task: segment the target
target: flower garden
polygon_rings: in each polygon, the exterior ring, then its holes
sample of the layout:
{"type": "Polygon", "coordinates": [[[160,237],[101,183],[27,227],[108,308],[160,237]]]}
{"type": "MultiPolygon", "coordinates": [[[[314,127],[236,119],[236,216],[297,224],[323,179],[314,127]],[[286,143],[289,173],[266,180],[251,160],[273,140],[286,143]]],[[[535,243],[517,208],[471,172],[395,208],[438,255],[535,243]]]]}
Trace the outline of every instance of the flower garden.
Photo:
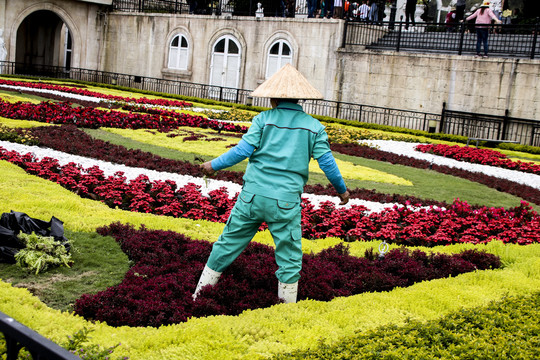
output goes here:
{"type": "MultiPolygon", "coordinates": [[[[484,328],[494,307],[513,310],[500,313],[500,331],[510,331],[515,313],[534,318],[537,308],[524,304],[537,302],[540,285],[540,156],[535,148],[530,152],[468,147],[458,143],[386,128],[370,129],[351,123],[326,119],[331,147],[351,194],[351,202],[339,207],[337,196],[315,164],[310,165],[310,180],[302,197],[302,230],[304,257],[297,305],[279,303],[271,236],[264,225],[246,250],[224,274],[218,285],[203,290],[196,302],[190,298],[206,260],[227,219],[241,185],[244,163],[205,179],[197,164],[219,155],[238,142],[259,109],[241,109],[154,94],[135,93],[132,89],[105,88],[94,85],[6,78],[0,80],[0,201],[2,212],[19,211],[47,221],[52,215],[62,220],[68,237],[72,237],[74,264],[31,275],[13,264],[0,264],[0,310],[59,344],[81,329],[90,329],[90,343],[114,350],[114,358],[146,359],[269,358],[369,358],[369,354],[383,354],[390,357],[405,353],[417,359],[436,352],[441,359],[470,353],[470,334],[448,324],[469,322],[470,329],[484,328]],[[447,334],[451,341],[434,351],[430,342],[436,342],[435,332],[447,334]],[[379,254],[384,242],[390,245],[387,254],[379,254]]],[[[521,344],[518,350],[501,345],[499,354],[526,354],[521,358],[534,358],[535,346],[523,353],[526,341],[538,344],[538,323],[525,321],[520,327],[528,329],[508,339],[503,336],[497,341],[521,344]]],[[[493,351],[488,331],[473,351],[493,351]]]]}

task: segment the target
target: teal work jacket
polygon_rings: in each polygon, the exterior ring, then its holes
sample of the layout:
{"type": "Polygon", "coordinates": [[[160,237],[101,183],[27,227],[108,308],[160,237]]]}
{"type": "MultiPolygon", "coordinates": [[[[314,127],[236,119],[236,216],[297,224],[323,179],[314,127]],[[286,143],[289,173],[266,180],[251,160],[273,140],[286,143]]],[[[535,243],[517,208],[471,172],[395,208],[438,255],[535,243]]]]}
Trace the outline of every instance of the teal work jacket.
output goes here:
{"type": "Polygon", "coordinates": [[[242,138],[256,149],[251,156],[244,177],[244,190],[260,195],[280,200],[293,201],[299,201],[305,185],[309,176],[309,163],[311,158],[317,159],[326,153],[331,152],[325,128],[320,122],[304,112],[300,105],[287,102],[282,102],[275,108],[261,113],[254,118],[248,131],[242,138]]]}

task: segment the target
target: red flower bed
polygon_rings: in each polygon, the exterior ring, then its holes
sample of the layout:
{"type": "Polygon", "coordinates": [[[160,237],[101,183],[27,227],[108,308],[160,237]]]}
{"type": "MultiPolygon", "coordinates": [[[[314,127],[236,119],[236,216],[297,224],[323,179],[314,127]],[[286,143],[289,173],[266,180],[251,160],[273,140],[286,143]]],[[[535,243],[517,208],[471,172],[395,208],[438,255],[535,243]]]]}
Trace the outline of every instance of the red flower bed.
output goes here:
{"type": "MultiPolygon", "coordinates": [[[[120,243],[123,250],[135,264],[128,272],[121,284],[93,295],[84,295],[76,301],[73,311],[89,320],[103,321],[112,326],[159,326],[183,322],[192,317],[216,315],[236,315],[245,310],[266,307],[279,303],[277,292],[276,267],[273,248],[255,243],[250,243],[246,249],[222,275],[216,286],[203,288],[196,301],[192,301],[192,294],[211,249],[212,244],[204,241],[195,241],[181,234],[168,231],[151,231],[144,228],[137,230],[130,226],[116,223],[97,230],[100,234],[113,236],[120,243]]],[[[364,258],[351,257],[346,246],[339,245],[315,255],[304,255],[298,299],[312,299],[328,301],[337,296],[348,296],[370,291],[388,291],[395,287],[405,287],[421,281],[458,275],[467,272],[501,267],[500,260],[494,255],[473,250],[454,255],[434,254],[430,255],[418,250],[412,252],[405,249],[392,250],[382,259],[369,250],[364,258]]]]}
{"type": "MultiPolygon", "coordinates": [[[[527,244],[540,242],[540,217],[527,203],[523,203],[518,207],[511,209],[485,207],[474,209],[464,202],[456,201],[446,209],[431,208],[414,211],[407,207],[396,207],[367,215],[365,207],[353,205],[349,208],[337,207],[331,203],[324,203],[317,209],[308,201],[303,199],[302,218],[303,237],[310,239],[335,236],[350,241],[380,239],[393,243],[411,245],[425,245],[429,246],[463,242],[482,243],[497,238],[504,242],[527,244]]],[[[21,155],[14,151],[10,152],[0,147],[0,160],[7,160],[20,166],[28,172],[58,183],[82,196],[102,201],[110,206],[132,211],[221,222],[225,222],[234,203],[225,188],[210,192],[210,198],[202,196],[197,185],[189,184],[178,189],[173,181],[149,181],[147,176],[142,175],[128,182],[121,172],[105,178],[102,171],[95,166],[85,170],[73,163],[59,167],[57,160],[47,158],[37,161],[31,154],[21,155]]]]}
{"type": "Polygon", "coordinates": [[[0,116],[13,119],[30,120],[55,124],[73,124],[78,127],[91,128],[108,127],[130,129],[156,129],[167,132],[182,126],[230,130],[235,131],[247,131],[246,127],[230,124],[224,124],[215,120],[210,120],[201,116],[196,116],[170,111],[162,111],[163,115],[135,113],[128,113],[112,110],[107,111],[89,107],[74,107],[68,102],[57,103],[49,102],[43,102],[39,104],[32,104],[23,102],[11,103],[0,100],[0,116]]]}
{"type": "Polygon", "coordinates": [[[32,89],[40,89],[51,90],[80,95],[122,102],[128,102],[140,104],[145,104],[172,107],[190,107],[193,105],[188,102],[176,100],[139,98],[127,98],[119,96],[109,95],[98,92],[91,91],[79,88],[41,83],[29,82],[13,81],[0,79],[0,84],[5,85],[24,87],[32,89]]]}
{"type": "Polygon", "coordinates": [[[508,159],[506,155],[494,150],[473,148],[466,146],[438,144],[437,145],[429,144],[420,144],[415,147],[416,150],[425,153],[433,154],[455,159],[455,160],[493,166],[535,174],[540,174],[540,166],[532,162],[513,161],[508,159]]]}
{"type": "Polygon", "coordinates": [[[433,164],[425,160],[421,160],[384,151],[356,144],[331,144],[331,150],[348,155],[362,157],[379,161],[385,161],[394,164],[399,164],[416,168],[429,169],[442,173],[463,178],[472,181],[480,183],[490,187],[519,197],[535,204],[540,205],[540,190],[535,188],[508,180],[486,175],[485,174],[454,168],[448,166],[433,164]]]}

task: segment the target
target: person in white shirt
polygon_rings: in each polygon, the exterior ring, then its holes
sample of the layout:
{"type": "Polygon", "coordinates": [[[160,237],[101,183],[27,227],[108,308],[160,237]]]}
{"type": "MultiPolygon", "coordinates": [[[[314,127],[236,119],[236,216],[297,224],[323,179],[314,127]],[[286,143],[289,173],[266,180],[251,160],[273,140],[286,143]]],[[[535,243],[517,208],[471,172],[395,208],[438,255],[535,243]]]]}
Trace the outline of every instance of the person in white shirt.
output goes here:
{"type": "Polygon", "coordinates": [[[343,5],[342,0],[334,0],[334,11],[333,16],[334,18],[341,19],[343,16],[343,5]]]}
{"type": "Polygon", "coordinates": [[[367,21],[368,16],[369,12],[369,7],[367,4],[367,0],[363,0],[362,3],[362,4],[359,9],[359,15],[360,21],[367,21]]]}

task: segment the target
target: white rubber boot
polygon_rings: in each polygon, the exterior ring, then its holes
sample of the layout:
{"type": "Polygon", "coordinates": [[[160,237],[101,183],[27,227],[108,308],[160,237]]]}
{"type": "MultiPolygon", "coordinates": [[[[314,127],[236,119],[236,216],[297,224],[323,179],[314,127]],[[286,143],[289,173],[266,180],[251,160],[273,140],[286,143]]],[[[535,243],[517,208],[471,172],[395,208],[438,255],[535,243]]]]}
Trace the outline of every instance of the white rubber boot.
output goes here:
{"type": "Polygon", "coordinates": [[[288,284],[284,283],[278,281],[278,297],[281,299],[286,303],[297,303],[298,282],[292,284],[288,284]]]}
{"type": "Polygon", "coordinates": [[[218,281],[222,273],[218,272],[215,271],[211,269],[206,265],[205,264],[205,268],[204,268],[194,293],[192,296],[194,301],[196,299],[200,291],[204,286],[209,285],[215,285],[218,281]]]}

